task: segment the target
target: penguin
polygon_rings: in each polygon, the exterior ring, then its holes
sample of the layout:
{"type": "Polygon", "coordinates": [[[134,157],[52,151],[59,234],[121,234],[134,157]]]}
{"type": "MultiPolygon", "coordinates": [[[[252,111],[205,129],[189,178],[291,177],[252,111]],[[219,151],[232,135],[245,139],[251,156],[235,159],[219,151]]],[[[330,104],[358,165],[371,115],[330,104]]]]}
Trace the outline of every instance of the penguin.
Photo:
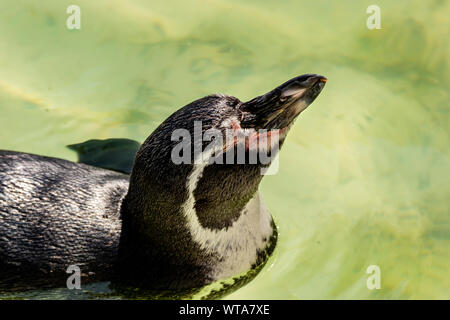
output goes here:
{"type": "Polygon", "coordinates": [[[264,202],[258,187],[268,167],[283,144],[289,130],[300,113],[316,99],[327,81],[325,77],[315,74],[305,74],[289,80],[267,93],[245,102],[235,97],[221,94],[213,94],[192,102],[172,114],[145,140],[136,153],[130,175],[82,163],[14,151],[0,151],[0,291],[8,291],[65,286],[68,266],[77,265],[81,270],[82,282],[111,281],[113,288],[130,288],[172,293],[195,292],[209,285],[232,278],[234,285],[223,285],[222,292],[231,292],[254,278],[275,248],[277,237],[276,225],[264,202]],[[250,161],[251,155],[260,145],[270,156],[267,162],[259,156],[250,161]],[[228,136],[230,132],[232,139],[219,139],[219,135],[228,136]],[[215,136],[204,139],[212,131],[215,136]]]}

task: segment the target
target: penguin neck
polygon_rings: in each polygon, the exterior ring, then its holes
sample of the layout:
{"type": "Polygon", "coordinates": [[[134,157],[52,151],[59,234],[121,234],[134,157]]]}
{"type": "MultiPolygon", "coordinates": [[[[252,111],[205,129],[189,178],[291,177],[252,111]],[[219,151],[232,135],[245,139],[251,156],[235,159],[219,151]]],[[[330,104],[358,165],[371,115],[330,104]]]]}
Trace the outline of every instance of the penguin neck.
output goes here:
{"type": "MultiPolygon", "coordinates": [[[[251,269],[256,263],[258,259],[258,254],[264,250],[270,238],[274,232],[274,226],[272,218],[263,201],[260,193],[257,189],[259,181],[255,185],[255,191],[247,201],[245,205],[233,216],[229,215],[223,222],[222,228],[212,228],[205,226],[201,223],[199,215],[196,208],[195,192],[202,177],[205,171],[209,166],[204,162],[194,166],[192,171],[187,180],[187,191],[188,197],[183,205],[183,214],[186,220],[186,225],[190,232],[193,241],[203,250],[219,258],[220,264],[214,272],[214,279],[229,277],[241,272],[251,269]]],[[[219,217],[221,213],[221,208],[216,208],[216,212],[211,213],[219,217]]]]}
{"type": "Polygon", "coordinates": [[[271,216],[266,207],[258,190],[259,180],[249,189],[252,193],[242,200],[246,202],[223,220],[213,218],[221,218],[221,207],[212,207],[209,211],[215,223],[205,225],[204,217],[198,214],[196,196],[200,181],[210,165],[205,161],[188,166],[178,167],[178,172],[186,177],[183,186],[174,187],[170,180],[164,180],[164,171],[143,169],[140,155],[138,154],[130,181],[130,187],[122,208],[123,229],[122,238],[127,250],[134,250],[141,259],[149,259],[143,255],[150,254],[153,261],[156,257],[166,265],[177,265],[181,264],[199,266],[208,281],[222,279],[247,271],[258,264],[270,243],[274,245],[273,236],[276,232],[271,216]],[[155,180],[159,183],[156,188],[155,180]]]}

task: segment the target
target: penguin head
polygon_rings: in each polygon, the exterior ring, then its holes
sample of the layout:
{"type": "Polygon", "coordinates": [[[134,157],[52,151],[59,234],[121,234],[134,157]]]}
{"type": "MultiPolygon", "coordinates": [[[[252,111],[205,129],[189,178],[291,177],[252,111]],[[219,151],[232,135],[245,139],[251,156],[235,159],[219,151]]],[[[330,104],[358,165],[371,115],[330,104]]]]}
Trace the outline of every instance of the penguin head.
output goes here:
{"type": "MultiPolygon", "coordinates": [[[[290,127],[299,114],[316,98],[325,85],[326,78],[318,75],[308,74],[291,79],[269,92],[244,103],[237,98],[219,94],[208,96],[193,102],[178,110],[163,122],[144,143],[137,153],[130,182],[129,198],[146,191],[146,210],[154,211],[167,217],[169,212],[179,213],[191,198],[193,208],[202,227],[213,229],[222,229],[231,226],[238,218],[249,201],[256,193],[262,177],[261,169],[267,167],[282,144],[290,127]],[[264,152],[266,161],[261,161],[264,152]],[[142,190],[133,191],[137,188],[142,190]]],[[[136,198],[135,202],[141,205],[144,200],[136,198]]]]}
{"type": "Polygon", "coordinates": [[[241,127],[245,128],[272,129],[284,129],[290,127],[299,114],[315,100],[325,85],[327,78],[314,74],[305,74],[292,79],[284,83],[266,94],[262,95],[242,104],[239,108],[243,113],[243,117],[241,123],[241,127]]]}

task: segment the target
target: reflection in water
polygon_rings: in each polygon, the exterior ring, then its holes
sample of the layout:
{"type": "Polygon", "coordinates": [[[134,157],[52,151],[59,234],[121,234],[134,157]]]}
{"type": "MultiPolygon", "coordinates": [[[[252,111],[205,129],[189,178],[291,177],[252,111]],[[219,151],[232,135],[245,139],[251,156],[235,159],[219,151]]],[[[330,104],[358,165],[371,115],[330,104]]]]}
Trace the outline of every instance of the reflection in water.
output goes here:
{"type": "MultiPolygon", "coordinates": [[[[331,4],[327,1],[301,2],[200,0],[197,5],[159,1],[77,1],[82,11],[82,29],[69,31],[65,27],[65,7],[59,0],[41,2],[17,1],[13,4],[0,3],[0,34],[3,46],[0,52],[0,148],[24,151],[76,160],[76,155],[63,146],[85,140],[118,137],[142,141],[164,119],[176,109],[197,98],[213,92],[223,92],[247,100],[296,75],[312,72],[326,75],[329,80],[326,88],[314,105],[300,116],[281,153],[279,174],[263,179],[262,191],[280,229],[279,243],[274,255],[258,277],[228,298],[449,298],[449,240],[450,231],[448,174],[450,167],[450,157],[448,149],[449,79],[448,52],[449,2],[443,1],[396,3],[380,0],[382,30],[366,29],[366,4],[355,0],[331,4]],[[366,268],[374,264],[381,267],[381,290],[368,290],[366,268]]],[[[50,294],[36,292],[35,299],[50,294]]],[[[100,285],[92,291],[107,291],[100,285]]],[[[61,289],[56,296],[67,296],[61,289]]]]}

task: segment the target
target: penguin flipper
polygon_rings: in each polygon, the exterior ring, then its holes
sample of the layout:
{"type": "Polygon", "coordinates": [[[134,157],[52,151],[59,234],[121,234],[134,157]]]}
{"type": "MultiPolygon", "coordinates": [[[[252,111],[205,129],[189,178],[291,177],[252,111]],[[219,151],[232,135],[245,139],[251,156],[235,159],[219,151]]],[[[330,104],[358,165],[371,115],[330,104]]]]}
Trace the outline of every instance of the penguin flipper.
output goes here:
{"type": "Polygon", "coordinates": [[[78,154],[78,162],[123,173],[130,174],[133,166],[135,156],[141,144],[138,142],[130,139],[118,138],[112,138],[103,140],[93,139],[86,141],[82,143],[67,145],[68,148],[74,151],[78,154]]]}

